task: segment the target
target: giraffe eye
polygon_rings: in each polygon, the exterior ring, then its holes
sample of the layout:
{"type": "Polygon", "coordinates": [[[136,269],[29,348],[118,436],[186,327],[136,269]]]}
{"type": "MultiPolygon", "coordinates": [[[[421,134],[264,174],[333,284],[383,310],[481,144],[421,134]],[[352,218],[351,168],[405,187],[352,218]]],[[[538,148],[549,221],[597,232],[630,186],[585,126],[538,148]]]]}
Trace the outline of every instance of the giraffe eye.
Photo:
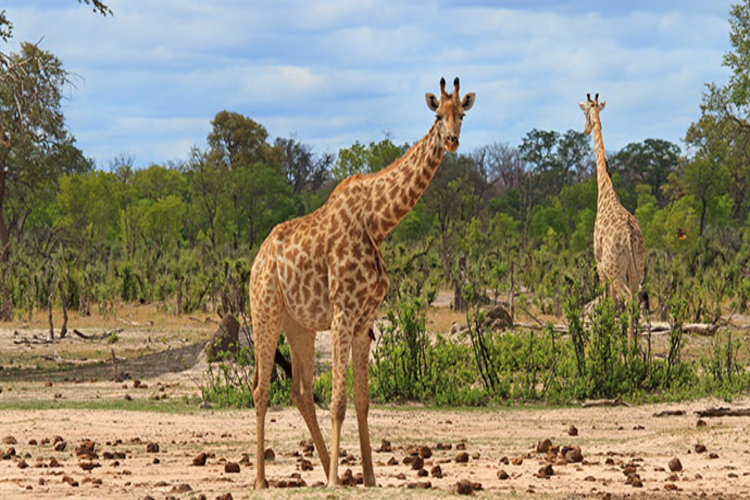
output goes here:
{"type": "Polygon", "coordinates": [[[438,113],[436,114],[436,118],[438,121],[442,120],[442,116],[438,113]]]}
{"type": "Polygon", "coordinates": [[[460,120],[463,120],[465,116],[465,115],[463,112],[459,117],[460,120]]]}

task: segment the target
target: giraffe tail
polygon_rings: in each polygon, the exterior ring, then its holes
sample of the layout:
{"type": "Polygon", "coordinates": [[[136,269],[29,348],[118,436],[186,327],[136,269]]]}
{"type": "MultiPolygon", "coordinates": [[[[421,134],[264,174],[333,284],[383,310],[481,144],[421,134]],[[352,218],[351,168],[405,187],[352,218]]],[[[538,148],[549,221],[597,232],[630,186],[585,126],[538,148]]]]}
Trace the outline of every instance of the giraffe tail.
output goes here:
{"type": "Polygon", "coordinates": [[[630,288],[631,284],[635,285],[632,290],[629,291],[632,293],[637,292],[639,307],[643,305],[647,316],[650,312],[648,291],[643,288],[645,277],[645,269],[639,278],[637,264],[635,253],[633,246],[633,241],[630,237],[628,240],[628,248],[630,256],[627,272],[627,281],[630,288]]]}

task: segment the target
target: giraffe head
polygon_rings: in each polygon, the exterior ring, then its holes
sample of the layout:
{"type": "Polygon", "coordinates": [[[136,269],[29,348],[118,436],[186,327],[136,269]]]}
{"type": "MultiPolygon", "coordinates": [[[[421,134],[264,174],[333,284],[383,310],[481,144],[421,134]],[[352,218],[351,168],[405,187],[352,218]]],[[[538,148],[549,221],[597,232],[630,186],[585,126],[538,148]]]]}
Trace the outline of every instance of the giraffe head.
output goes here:
{"type": "Polygon", "coordinates": [[[445,141],[444,148],[450,152],[455,152],[459,145],[459,138],[461,130],[462,121],[465,114],[473,105],[475,100],[475,93],[471,92],[466,94],[462,101],[459,97],[459,77],[454,78],[454,92],[450,94],[446,93],[445,87],[447,82],[442,77],[440,83],[441,95],[439,101],[433,93],[426,93],[425,97],[429,109],[436,113],[436,121],[441,130],[441,135],[445,141]]]}
{"type": "Polygon", "coordinates": [[[599,112],[605,108],[606,101],[598,102],[598,93],[596,93],[593,101],[590,97],[590,94],[587,93],[587,102],[579,102],[579,106],[586,116],[586,122],[584,132],[586,135],[590,134],[595,122],[599,122],[599,112]]]}

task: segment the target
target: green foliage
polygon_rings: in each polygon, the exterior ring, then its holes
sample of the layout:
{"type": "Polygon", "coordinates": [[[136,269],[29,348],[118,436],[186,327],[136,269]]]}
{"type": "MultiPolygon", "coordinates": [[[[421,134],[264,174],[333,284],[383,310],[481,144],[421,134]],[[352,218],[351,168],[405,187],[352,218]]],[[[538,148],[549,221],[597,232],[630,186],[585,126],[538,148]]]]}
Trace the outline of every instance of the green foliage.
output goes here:
{"type": "Polygon", "coordinates": [[[384,169],[401,156],[402,156],[408,147],[407,145],[400,147],[392,143],[392,141],[387,137],[379,142],[372,142],[366,146],[357,141],[349,148],[343,148],[339,150],[336,162],[332,169],[333,176],[336,181],[340,181],[348,177],[357,173],[372,173],[384,169]]]}

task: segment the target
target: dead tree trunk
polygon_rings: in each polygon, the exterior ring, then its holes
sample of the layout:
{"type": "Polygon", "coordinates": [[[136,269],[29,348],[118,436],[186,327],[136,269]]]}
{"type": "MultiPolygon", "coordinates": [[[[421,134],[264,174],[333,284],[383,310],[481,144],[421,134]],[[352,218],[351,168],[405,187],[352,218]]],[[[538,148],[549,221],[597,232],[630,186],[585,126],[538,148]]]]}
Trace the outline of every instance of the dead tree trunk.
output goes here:
{"type": "Polygon", "coordinates": [[[60,338],[62,339],[66,337],[67,331],[67,326],[68,318],[66,302],[66,296],[64,290],[64,286],[62,280],[59,280],[57,285],[60,295],[62,306],[63,318],[63,322],[60,333],[60,338]]]}
{"type": "Polygon", "coordinates": [[[54,285],[50,287],[50,291],[48,299],[48,316],[49,328],[48,341],[54,340],[54,331],[52,310],[55,290],[55,286],[54,285]]]}
{"type": "Polygon", "coordinates": [[[182,293],[184,278],[180,277],[178,284],[176,296],[176,316],[182,316],[182,293]]]}

